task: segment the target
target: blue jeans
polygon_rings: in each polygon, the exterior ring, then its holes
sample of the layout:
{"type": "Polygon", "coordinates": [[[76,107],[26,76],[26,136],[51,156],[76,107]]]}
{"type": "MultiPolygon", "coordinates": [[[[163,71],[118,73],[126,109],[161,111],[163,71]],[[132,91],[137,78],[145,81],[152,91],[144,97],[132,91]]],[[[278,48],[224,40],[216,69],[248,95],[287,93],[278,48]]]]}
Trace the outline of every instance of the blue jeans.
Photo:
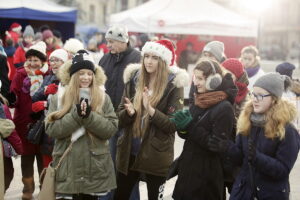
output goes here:
{"type": "MultiPolygon", "coordinates": [[[[110,139],[109,143],[110,147],[110,151],[114,165],[115,166],[116,159],[117,141],[119,137],[123,134],[123,130],[121,129],[119,130],[118,130],[116,134],[112,137],[110,139]]],[[[130,199],[131,200],[140,200],[139,186],[138,182],[134,187],[131,194],[130,199]]],[[[104,196],[99,198],[99,200],[113,200],[114,190],[108,193],[108,194],[104,196]]]]}

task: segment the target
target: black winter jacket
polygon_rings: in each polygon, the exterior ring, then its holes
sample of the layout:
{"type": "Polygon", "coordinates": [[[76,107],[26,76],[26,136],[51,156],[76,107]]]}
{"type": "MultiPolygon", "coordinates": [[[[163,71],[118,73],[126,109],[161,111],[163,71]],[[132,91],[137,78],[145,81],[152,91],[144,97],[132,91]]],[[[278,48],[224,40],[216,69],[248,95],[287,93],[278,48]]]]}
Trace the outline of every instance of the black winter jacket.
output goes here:
{"type": "Polygon", "coordinates": [[[107,77],[107,80],[105,86],[107,94],[110,96],[112,102],[115,109],[116,111],[121,101],[121,99],[124,89],[123,74],[124,70],[128,64],[136,63],[140,63],[141,59],[141,53],[138,51],[129,46],[126,51],[122,52],[118,54],[114,54],[108,53],[103,56],[100,61],[99,64],[104,70],[107,77]]]}
{"type": "Polygon", "coordinates": [[[225,92],[228,96],[228,98],[209,108],[205,109],[200,108],[194,105],[190,105],[190,111],[192,115],[193,119],[188,128],[187,133],[178,135],[185,140],[183,151],[179,159],[179,165],[178,178],[174,189],[173,196],[174,200],[197,200],[201,199],[218,200],[223,200],[223,189],[224,179],[222,155],[221,154],[210,151],[208,147],[208,139],[213,134],[218,135],[225,132],[229,137],[232,132],[235,119],[234,115],[233,106],[232,106],[237,90],[230,75],[226,75],[223,79],[221,86],[217,90],[225,92]]]}

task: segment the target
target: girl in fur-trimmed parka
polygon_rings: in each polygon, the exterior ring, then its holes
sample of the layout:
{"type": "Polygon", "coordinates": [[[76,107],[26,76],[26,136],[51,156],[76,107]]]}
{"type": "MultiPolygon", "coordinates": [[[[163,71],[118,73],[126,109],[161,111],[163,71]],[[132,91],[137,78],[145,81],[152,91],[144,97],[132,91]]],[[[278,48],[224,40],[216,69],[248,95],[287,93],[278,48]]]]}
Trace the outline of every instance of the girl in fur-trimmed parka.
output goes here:
{"type": "Polygon", "coordinates": [[[134,186],[140,179],[141,175],[144,177],[147,184],[148,194],[148,199],[153,200],[162,199],[163,195],[163,190],[168,170],[173,160],[173,147],[176,129],[175,124],[170,121],[169,117],[176,111],[183,108],[183,86],[188,85],[188,75],[186,71],[174,66],[168,66],[173,64],[174,60],[174,49],[172,43],[168,40],[161,40],[154,42],[147,42],[142,50],[142,64],[130,65],[125,69],[124,74],[125,89],[118,111],[120,126],[125,131],[119,138],[117,144],[116,166],[117,170],[117,188],[114,198],[116,200],[124,200],[129,199],[132,190],[134,186]]]}
{"type": "Polygon", "coordinates": [[[209,141],[210,148],[217,150],[223,149],[232,159],[234,163],[241,166],[240,172],[236,179],[232,189],[230,199],[233,200],[246,200],[250,199],[269,200],[288,200],[290,191],[289,179],[289,175],[297,158],[300,144],[299,139],[299,135],[292,122],[297,113],[295,107],[288,101],[281,98],[284,90],[289,85],[290,81],[287,76],[283,76],[277,73],[268,73],[257,80],[254,84],[251,101],[247,103],[239,118],[237,126],[238,132],[236,140],[236,144],[234,144],[224,138],[214,137],[209,141]]]}
{"type": "Polygon", "coordinates": [[[53,159],[52,166],[57,167],[62,154],[68,149],[70,149],[61,162],[61,164],[56,171],[55,187],[56,199],[91,200],[95,200],[116,187],[115,174],[113,164],[109,150],[109,146],[108,141],[111,136],[116,133],[118,125],[117,117],[109,97],[105,92],[104,85],[106,78],[103,71],[100,67],[95,65],[90,55],[83,51],[76,54],[71,61],[67,61],[59,70],[58,76],[61,82],[64,87],[59,87],[58,92],[51,99],[48,114],[46,120],[46,133],[55,140],[53,152],[53,159]]]}

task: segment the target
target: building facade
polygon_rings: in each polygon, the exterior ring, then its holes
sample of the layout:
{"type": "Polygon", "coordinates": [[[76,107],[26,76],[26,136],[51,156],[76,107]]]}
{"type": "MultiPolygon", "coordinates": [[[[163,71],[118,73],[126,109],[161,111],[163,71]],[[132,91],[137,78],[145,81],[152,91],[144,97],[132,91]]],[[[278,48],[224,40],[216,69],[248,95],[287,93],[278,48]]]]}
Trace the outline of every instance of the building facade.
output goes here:
{"type": "MultiPolygon", "coordinates": [[[[260,13],[260,16],[257,16],[243,5],[241,0],[212,0],[224,6],[228,7],[240,13],[249,17],[256,17],[259,21],[259,29],[258,33],[259,49],[265,54],[264,56],[269,59],[294,59],[300,55],[300,0],[273,0],[270,6],[260,13]]],[[[259,4],[256,6],[260,6],[259,4]]]]}

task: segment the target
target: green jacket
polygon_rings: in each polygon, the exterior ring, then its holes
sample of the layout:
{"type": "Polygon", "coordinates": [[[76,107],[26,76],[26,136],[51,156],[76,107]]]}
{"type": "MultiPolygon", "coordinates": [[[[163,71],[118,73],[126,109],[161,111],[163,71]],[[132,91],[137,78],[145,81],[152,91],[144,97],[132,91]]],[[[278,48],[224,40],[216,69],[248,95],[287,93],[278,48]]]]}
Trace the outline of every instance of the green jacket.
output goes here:
{"type": "MultiPolygon", "coordinates": [[[[150,124],[143,137],[140,148],[134,163],[131,167],[131,170],[133,170],[148,174],[159,176],[166,176],[169,168],[173,160],[174,152],[173,148],[176,129],[176,126],[168,118],[175,112],[183,108],[183,86],[188,83],[188,75],[185,70],[179,69],[172,66],[173,70],[170,70],[169,81],[162,98],[156,107],[154,116],[150,120],[150,124]]],[[[132,127],[135,117],[129,117],[124,107],[124,96],[132,100],[134,99],[136,80],[138,76],[138,71],[141,65],[131,65],[126,68],[124,74],[125,90],[118,111],[120,127],[124,129],[124,134],[119,137],[117,144],[116,166],[118,171],[127,174],[129,169],[129,160],[131,152],[132,139],[133,139],[132,127]]]]}
{"type": "MultiPolygon", "coordinates": [[[[103,114],[92,111],[88,118],[83,119],[79,117],[75,106],[62,118],[53,122],[46,123],[46,132],[50,137],[55,138],[55,143],[53,153],[53,167],[57,166],[59,160],[69,145],[71,136],[78,128],[83,127],[93,136],[88,135],[87,132],[76,141],[75,141],[71,150],[63,160],[61,165],[56,172],[56,192],[68,194],[83,193],[87,194],[94,193],[98,193],[110,190],[116,188],[116,184],[114,168],[110,153],[108,140],[116,133],[118,125],[118,121],[111,102],[109,96],[106,94],[104,104],[102,110],[103,114]]],[[[57,95],[52,97],[50,104],[49,114],[57,110],[57,95]]]]}

